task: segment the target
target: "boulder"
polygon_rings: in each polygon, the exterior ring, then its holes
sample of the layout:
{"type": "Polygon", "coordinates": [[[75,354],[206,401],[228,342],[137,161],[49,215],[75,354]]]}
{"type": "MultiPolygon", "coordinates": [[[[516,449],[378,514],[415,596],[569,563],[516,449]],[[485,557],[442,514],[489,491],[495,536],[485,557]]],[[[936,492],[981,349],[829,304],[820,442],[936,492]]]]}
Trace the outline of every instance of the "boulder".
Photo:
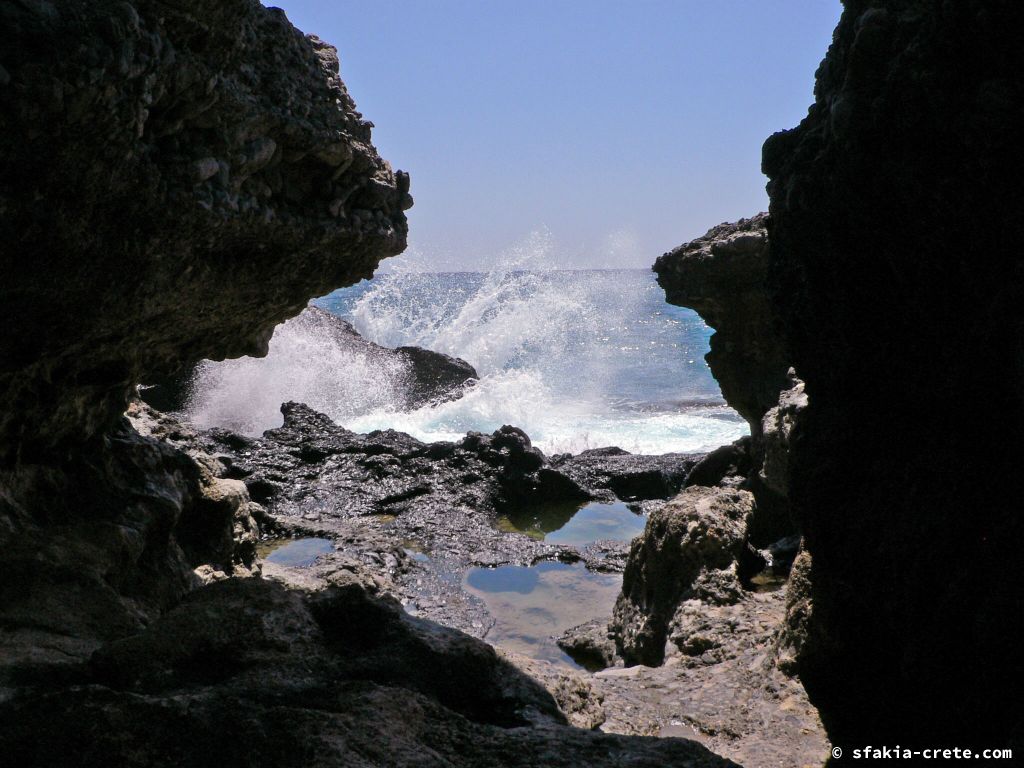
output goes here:
{"type": "Polygon", "coordinates": [[[633,541],[623,580],[622,592],[616,604],[610,629],[615,638],[616,648],[627,664],[657,665],[663,662],[670,623],[681,603],[692,598],[718,603],[735,602],[742,595],[736,567],[745,549],[748,520],[754,511],[753,495],[743,490],[694,486],[686,489],[667,504],[652,512],[642,535],[633,541]]]}

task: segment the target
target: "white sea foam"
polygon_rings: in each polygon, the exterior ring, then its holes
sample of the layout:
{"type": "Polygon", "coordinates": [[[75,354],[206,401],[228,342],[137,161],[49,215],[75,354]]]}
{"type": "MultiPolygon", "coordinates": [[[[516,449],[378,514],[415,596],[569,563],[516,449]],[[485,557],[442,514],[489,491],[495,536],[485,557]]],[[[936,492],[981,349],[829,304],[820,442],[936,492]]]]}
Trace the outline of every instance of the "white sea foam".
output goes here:
{"type": "Polygon", "coordinates": [[[484,275],[425,275],[421,259],[397,260],[390,273],[372,282],[345,310],[363,337],[385,346],[415,345],[461,357],[476,367],[482,379],[460,399],[410,411],[402,410],[405,371],[396,362],[350,352],[300,322],[290,321],[276,330],[268,357],[202,364],[198,372],[188,413],[199,426],[223,425],[252,434],[280,424],[280,402],[301,400],[353,431],[396,428],[424,440],[458,440],[469,430],[490,432],[504,424],[519,426],[546,452],[572,452],[609,445],[644,453],[709,449],[745,434],[745,425],[721,402],[700,358],[704,349],[684,349],[671,318],[658,316],[662,293],[642,275],[627,279],[617,272],[551,272],[551,236],[540,231],[504,255],[497,268],[484,275]],[[659,406],[645,402],[645,379],[660,375],[666,361],[679,366],[672,380],[656,382],[664,395],[690,397],[694,403],[684,408],[659,406]],[[649,318],[637,315],[645,301],[656,307],[649,318]]]}
{"type": "Polygon", "coordinates": [[[201,427],[221,426],[253,436],[282,424],[281,403],[291,400],[302,402],[342,423],[369,413],[398,411],[404,401],[403,392],[408,371],[399,359],[351,349],[351,345],[343,345],[324,327],[301,316],[288,321],[276,329],[266,358],[243,358],[218,362],[205,361],[198,366],[192,384],[192,393],[186,408],[191,421],[201,427]]]}

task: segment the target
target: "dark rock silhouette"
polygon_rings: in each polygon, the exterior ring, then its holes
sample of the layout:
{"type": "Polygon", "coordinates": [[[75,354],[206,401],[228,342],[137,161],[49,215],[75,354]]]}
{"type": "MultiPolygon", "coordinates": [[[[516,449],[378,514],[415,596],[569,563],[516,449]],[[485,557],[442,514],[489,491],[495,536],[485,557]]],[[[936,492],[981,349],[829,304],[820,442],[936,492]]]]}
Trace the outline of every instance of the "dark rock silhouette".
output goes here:
{"type": "Polygon", "coordinates": [[[256,566],[251,502],[242,483],[224,477],[220,463],[199,451],[186,454],[167,441],[139,435],[122,415],[143,372],[169,373],[202,359],[261,353],[275,324],[302,309],[310,296],[370,274],[379,260],[404,248],[407,176],[393,174],[371,146],[369,130],[340,81],[334,49],[293,29],[282,13],[249,0],[191,3],[189,9],[143,0],[135,2],[2,3],[0,49],[6,74],[0,95],[0,315],[5,329],[0,342],[0,549],[5,573],[3,619],[12,652],[0,654],[0,679],[73,661],[113,636],[139,630],[203,579],[198,574],[249,572],[256,566]],[[340,187],[351,188],[344,205],[333,205],[340,187]]]}
{"type": "Polygon", "coordinates": [[[848,0],[833,43],[817,74],[815,102],[800,127],[771,136],[764,146],[764,169],[770,180],[770,286],[792,363],[805,381],[809,404],[788,457],[789,497],[802,526],[811,559],[797,667],[836,745],[859,743],[1021,745],[1024,725],[1016,701],[1024,681],[1019,639],[1024,632],[1024,616],[1016,574],[1024,525],[1016,479],[1024,456],[1016,437],[1024,427],[1024,275],[1019,237],[1024,219],[1018,191],[1024,167],[1024,83],[1019,35],[1024,10],[1019,3],[997,1],[933,4],[848,0]]]}
{"type": "MultiPolygon", "coordinates": [[[[255,521],[269,519],[230,465],[203,450],[186,428],[128,400],[145,377],[175,377],[200,360],[265,354],[272,329],[317,296],[371,275],[380,260],[405,248],[409,177],[392,171],[370,144],[370,129],[340,81],[335,49],[292,28],[283,12],[253,0],[0,2],[0,398],[0,750],[6,760],[19,765],[418,765],[733,765],[691,741],[630,738],[571,728],[553,696],[474,638],[403,614],[372,575],[344,560],[324,585],[287,587],[259,577],[255,521]]],[[[521,432],[507,427],[476,446],[500,467],[499,492],[548,492],[538,453],[521,432]]],[[[419,353],[397,351],[420,365],[424,396],[445,385],[458,361],[426,367],[419,353]]],[[[298,445],[298,462],[315,462],[323,444],[298,445]]]]}
{"type": "Polygon", "coordinates": [[[336,50],[316,38],[297,33],[280,11],[249,0],[204,1],[187,4],[72,0],[58,4],[4,2],[0,48],[8,81],[0,90],[0,263],[4,294],[0,307],[0,393],[6,406],[0,418],[0,459],[24,458],[99,437],[121,417],[132,388],[144,375],[172,375],[195,361],[264,353],[274,326],[301,311],[310,297],[370,275],[380,259],[405,248],[408,175],[392,172],[370,144],[370,130],[339,79],[336,50]]]}
{"type": "Polygon", "coordinates": [[[497,655],[489,645],[451,629],[405,615],[394,601],[378,594],[372,578],[360,570],[338,569],[322,589],[302,592],[264,579],[229,579],[197,591],[144,632],[104,646],[89,661],[66,672],[77,686],[56,692],[37,688],[0,704],[0,749],[16,765],[98,766],[103,765],[245,766],[269,762],[283,766],[491,766],[666,765],[711,768],[736,766],[688,740],[616,736],[564,726],[565,719],[549,692],[497,655]]]}

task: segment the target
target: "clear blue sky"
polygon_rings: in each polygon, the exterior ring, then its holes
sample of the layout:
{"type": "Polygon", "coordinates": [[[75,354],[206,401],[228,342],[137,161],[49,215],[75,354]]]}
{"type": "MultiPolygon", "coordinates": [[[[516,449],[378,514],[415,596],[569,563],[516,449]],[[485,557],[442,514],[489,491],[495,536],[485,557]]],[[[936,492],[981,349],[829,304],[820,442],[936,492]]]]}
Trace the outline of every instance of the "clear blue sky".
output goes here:
{"type": "Polygon", "coordinates": [[[318,35],[339,48],[342,76],[364,116],[375,123],[374,142],[393,167],[410,171],[416,206],[409,212],[412,248],[439,268],[470,268],[489,265],[496,255],[538,230],[547,230],[558,266],[649,266],[659,254],[721,222],[757,213],[768,205],[760,168],[760,146],[771,132],[797,124],[812,101],[813,74],[829,43],[841,9],[839,0],[522,0],[499,2],[481,0],[276,0],[300,30],[318,35]]]}

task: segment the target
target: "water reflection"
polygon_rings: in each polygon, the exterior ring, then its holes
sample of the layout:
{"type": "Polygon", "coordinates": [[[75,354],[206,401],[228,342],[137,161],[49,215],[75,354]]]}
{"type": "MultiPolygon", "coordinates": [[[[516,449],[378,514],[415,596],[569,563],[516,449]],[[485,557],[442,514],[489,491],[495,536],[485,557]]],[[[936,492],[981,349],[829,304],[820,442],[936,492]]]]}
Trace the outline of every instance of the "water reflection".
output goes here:
{"type": "Polygon", "coordinates": [[[271,542],[261,547],[259,553],[266,562],[292,567],[311,567],[320,555],[333,551],[333,545],[331,541],[323,538],[303,538],[292,540],[279,540],[271,542]]]}
{"type": "Polygon", "coordinates": [[[609,614],[621,587],[621,575],[590,572],[580,563],[543,562],[531,567],[514,566],[470,569],[465,578],[466,589],[481,598],[496,622],[486,639],[491,643],[534,658],[546,660],[574,667],[578,667],[555,643],[553,639],[569,628],[609,614]]]}
{"type": "Polygon", "coordinates": [[[608,503],[590,503],[580,507],[576,504],[559,504],[533,508],[504,516],[499,519],[499,527],[503,530],[522,533],[548,543],[584,546],[598,540],[630,541],[644,531],[645,517],[632,511],[622,502],[608,503]]]}

